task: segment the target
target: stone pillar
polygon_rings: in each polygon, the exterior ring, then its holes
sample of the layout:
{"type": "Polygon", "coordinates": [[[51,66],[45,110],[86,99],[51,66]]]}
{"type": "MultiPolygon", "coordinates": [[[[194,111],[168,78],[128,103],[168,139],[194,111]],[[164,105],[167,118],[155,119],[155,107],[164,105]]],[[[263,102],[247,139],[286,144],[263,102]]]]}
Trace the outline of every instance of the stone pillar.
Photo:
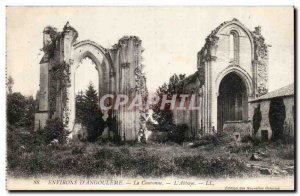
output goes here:
{"type": "MultiPolygon", "coordinates": [[[[119,67],[119,74],[115,74],[119,76],[119,93],[125,94],[129,96],[129,100],[132,100],[133,97],[138,94],[141,93],[138,89],[138,79],[140,76],[137,71],[141,68],[141,54],[142,52],[141,41],[138,37],[134,36],[125,36],[119,40],[117,47],[118,52],[116,52],[119,64],[119,65],[115,67],[119,67]]],[[[139,110],[128,111],[123,109],[119,113],[119,120],[121,123],[120,128],[123,139],[132,141],[138,139],[138,132],[140,128],[140,117],[139,110]]]]}
{"type": "Polygon", "coordinates": [[[75,109],[73,101],[75,99],[74,94],[75,93],[72,93],[74,86],[74,78],[71,78],[74,76],[73,59],[73,45],[78,35],[77,31],[72,27],[69,24],[69,22],[67,22],[63,29],[61,41],[63,46],[61,49],[62,58],[60,58],[60,63],[63,64],[69,68],[65,70],[65,75],[70,78],[65,78],[63,82],[64,82],[65,89],[62,90],[66,92],[61,96],[65,96],[67,97],[62,97],[62,102],[66,102],[61,104],[62,110],[62,120],[65,125],[67,125],[67,129],[71,131],[73,130],[75,123],[75,116],[73,110],[75,111],[75,109]]]}
{"type": "Polygon", "coordinates": [[[35,115],[35,123],[34,130],[43,129],[46,124],[46,122],[49,117],[49,73],[50,61],[49,56],[54,53],[55,44],[54,41],[55,40],[57,35],[57,31],[55,27],[48,26],[44,28],[43,33],[43,49],[44,55],[40,62],[40,75],[38,99],[38,110],[35,115]]]}
{"type": "Polygon", "coordinates": [[[203,120],[204,130],[205,133],[209,133],[209,76],[208,71],[209,73],[209,67],[207,62],[205,62],[205,78],[204,93],[205,91],[204,96],[204,113],[203,117],[204,116],[203,120]]]}
{"type": "Polygon", "coordinates": [[[47,62],[41,62],[40,65],[40,84],[39,97],[39,101],[38,105],[39,111],[48,111],[49,107],[48,102],[48,92],[49,94],[48,87],[48,69],[49,63],[47,62]]]}
{"type": "Polygon", "coordinates": [[[197,111],[197,134],[201,133],[202,134],[200,131],[204,131],[200,129],[204,128],[202,126],[204,125],[202,124],[203,122],[202,118],[203,119],[202,113],[203,109],[203,92],[202,85],[198,90],[198,105],[200,109],[198,110],[197,111]]]}
{"type": "Polygon", "coordinates": [[[217,130],[221,130],[222,129],[217,126],[218,118],[218,96],[219,94],[216,88],[211,91],[213,91],[212,96],[211,102],[212,102],[211,119],[211,129],[217,130]]]}
{"type": "Polygon", "coordinates": [[[269,57],[268,52],[268,46],[265,42],[264,38],[261,34],[261,27],[259,26],[255,27],[255,31],[252,34],[252,36],[254,44],[254,58],[252,62],[254,70],[254,72],[253,77],[255,82],[254,89],[254,96],[257,97],[261,96],[267,93],[268,91],[268,61],[269,57]]]}

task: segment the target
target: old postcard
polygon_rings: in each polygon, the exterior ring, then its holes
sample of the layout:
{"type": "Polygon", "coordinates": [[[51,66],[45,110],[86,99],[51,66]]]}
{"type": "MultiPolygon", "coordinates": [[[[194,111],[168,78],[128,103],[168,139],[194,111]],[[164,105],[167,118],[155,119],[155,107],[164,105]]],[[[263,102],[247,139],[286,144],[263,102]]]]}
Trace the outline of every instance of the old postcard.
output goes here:
{"type": "Polygon", "coordinates": [[[6,39],[7,149],[7,190],[168,190],[199,191],[203,190],[244,191],[278,191],[295,189],[295,151],[294,48],[294,7],[19,7],[7,6],[6,11],[6,39]]]}

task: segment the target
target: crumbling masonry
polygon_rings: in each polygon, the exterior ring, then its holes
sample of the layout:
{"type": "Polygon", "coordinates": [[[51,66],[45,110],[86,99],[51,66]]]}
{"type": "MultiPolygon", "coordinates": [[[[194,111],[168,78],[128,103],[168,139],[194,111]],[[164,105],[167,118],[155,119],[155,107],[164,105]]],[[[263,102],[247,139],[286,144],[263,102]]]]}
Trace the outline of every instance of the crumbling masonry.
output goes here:
{"type": "MultiPolygon", "coordinates": [[[[44,55],[40,62],[40,88],[37,95],[38,101],[38,111],[35,116],[35,129],[43,128],[45,126],[47,119],[54,118],[60,118],[71,132],[75,122],[75,70],[83,58],[90,58],[95,65],[99,75],[99,96],[106,94],[124,94],[130,97],[140,93],[143,96],[147,94],[146,83],[146,79],[142,71],[142,55],[143,49],[141,44],[142,42],[137,36],[126,36],[120,39],[118,43],[111,48],[107,49],[94,42],[89,40],[81,41],[77,41],[78,33],[68,22],[64,27],[62,32],[58,32],[56,28],[49,26],[44,29],[43,34],[43,49],[44,55]]],[[[137,140],[142,126],[140,116],[143,111],[124,111],[120,110],[117,114],[119,125],[119,133],[123,139],[130,140],[137,140]]]]}

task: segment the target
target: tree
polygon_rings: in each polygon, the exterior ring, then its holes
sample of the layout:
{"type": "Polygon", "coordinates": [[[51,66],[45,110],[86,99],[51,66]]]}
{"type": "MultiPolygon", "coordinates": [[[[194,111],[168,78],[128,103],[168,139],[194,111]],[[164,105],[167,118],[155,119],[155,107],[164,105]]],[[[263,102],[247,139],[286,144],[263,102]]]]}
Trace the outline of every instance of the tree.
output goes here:
{"type": "Polygon", "coordinates": [[[33,129],[34,125],[35,112],[36,104],[37,104],[33,97],[31,96],[27,97],[26,96],[26,100],[25,115],[25,119],[26,119],[24,124],[25,124],[26,127],[32,127],[33,129]]]}
{"type": "Polygon", "coordinates": [[[108,112],[108,116],[106,120],[106,124],[108,127],[108,139],[112,139],[110,137],[110,132],[114,133],[113,134],[113,136],[112,141],[117,142],[119,142],[121,139],[118,133],[118,126],[116,116],[115,114],[114,116],[112,110],[109,110],[108,112]]]}
{"type": "Polygon", "coordinates": [[[7,119],[8,123],[17,127],[32,127],[34,123],[35,102],[35,101],[32,96],[28,97],[23,96],[22,94],[18,92],[13,92],[15,93],[8,94],[7,97],[7,119]]]}
{"type": "Polygon", "coordinates": [[[262,117],[261,111],[260,108],[260,103],[254,110],[253,121],[253,125],[254,135],[255,137],[259,129],[261,123],[262,117]]]}
{"type": "Polygon", "coordinates": [[[90,142],[94,142],[102,133],[106,125],[105,121],[102,119],[103,115],[99,107],[98,102],[98,94],[94,87],[92,83],[90,83],[84,95],[81,92],[80,94],[76,96],[76,121],[81,123],[85,126],[87,127],[88,133],[88,139],[90,142]]]}
{"type": "Polygon", "coordinates": [[[173,118],[173,113],[170,109],[171,104],[169,103],[166,104],[163,110],[160,109],[163,96],[163,95],[167,95],[167,99],[172,99],[172,96],[177,93],[180,92],[180,82],[185,79],[185,75],[181,74],[179,76],[175,74],[170,77],[170,78],[168,83],[164,83],[163,85],[158,88],[156,93],[158,97],[159,95],[160,100],[158,103],[153,106],[154,115],[153,116],[154,118],[158,123],[163,130],[168,129],[174,125],[173,118]]]}
{"type": "Polygon", "coordinates": [[[13,78],[10,76],[7,78],[6,84],[6,88],[7,94],[12,94],[13,91],[12,90],[14,82],[13,78]]]}
{"type": "Polygon", "coordinates": [[[178,94],[182,92],[183,88],[182,90],[181,82],[185,79],[185,75],[181,74],[179,75],[173,74],[170,78],[168,83],[164,83],[163,85],[158,88],[156,93],[160,100],[157,104],[153,105],[153,110],[154,114],[153,115],[154,119],[158,122],[158,126],[160,131],[164,131],[168,132],[169,138],[170,140],[175,142],[180,143],[183,141],[184,137],[184,129],[187,128],[183,125],[176,127],[175,122],[174,124],[173,113],[171,109],[170,110],[171,104],[169,103],[166,104],[163,110],[160,109],[162,102],[163,95],[167,95],[167,99],[170,100],[174,94],[178,94]]]}
{"type": "Polygon", "coordinates": [[[97,92],[94,87],[92,83],[90,83],[87,90],[86,91],[84,97],[85,108],[90,111],[94,111],[95,112],[99,110],[98,101],[98,96],[97,92]]]}
{"type": "Polygon", "coordinates": [[[84,116],[84,95],[82,91],[80,91],[78,95],[77,93],[75,100],[76,100],[76,122],[81,123],[82,123],[84,116]]]}

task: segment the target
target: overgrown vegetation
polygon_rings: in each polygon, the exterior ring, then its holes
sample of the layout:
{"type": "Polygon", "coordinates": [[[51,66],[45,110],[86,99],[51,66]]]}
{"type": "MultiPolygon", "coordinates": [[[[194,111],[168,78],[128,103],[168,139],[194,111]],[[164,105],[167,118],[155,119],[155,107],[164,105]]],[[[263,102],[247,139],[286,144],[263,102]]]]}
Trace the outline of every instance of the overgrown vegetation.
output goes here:
{"type": "MultiPolygon", "coordinates": [[[[27,177],[31,176],[54,175],[101,176],[110,175],[121,175],[130,177],[141,176],[147,177],[178,176],[217,177],[231,177],[254,174],[252,168],[246,166],[254,152],[263,158],[262,164],[271,164],[282,168],[289,166],[293,175],[294,159],[294,138],[289,137],[273,142],[269,141],[263,142],[248,136],[242,138],[241,142],[235,141],[232,136],[221,132],[213,135],[206,135],[195,141],[192,146],[184,143],[187,126],[183,124],[175,126],[171,110],[158,111],[156,106],[156,120],[160,123],[157,129],[167,136],[163,144],[119,143],[115,144],[109,143],[80,143],[67,143],[67,137],[69,133],[59,119],[49,119],[44,129],[32,132],[34,108],[34,100],[12,91],[13,80],[10,79],[7,92],[8,105],[7,112],[8,119],[7,132],[7,167],[9,175],[27,177]],[[59,141],[54,146],[51,142],[55,140],[59,141]]],[[[104,122],[98,104],[98,95],[91,84],[87,91],[76,98],[76,119],[85,125],[88,129],[88,140],[92,142],[96,140],[106,125],[111,130],[117,130],[115,118],[110,113],[108,120],[104,122]]],[[[176,85],[183,77],[174,76],[169,82],[176,85]]],[[[174,92],[175,85],[165,86],[166,92],[174,92]]],[[[159,92],[163,92],[162,88],[159,92]]]]}
{"type": "Polygon", "coordinates": [[[53,119],[48,119],[46,123],[46,125],[43,130],[40,130],[38,131],[43,133],[41,134],[45,134],[45,140],[46,144],[48,144],[52,141],[56,139],[57,140],[62,144],[66,142],[67,138],[70,133],[67,129],[66,131],[65,125],[58,119],[57,118],[53,119]]]}
{"type": "Polygon", "coordinates": [[[244,140],[244,142],[238,143],[229,139],[226,134],[208,135],[199,140],[198,146],[191,146],[174,144],[137,144],[133,145],[127,144],[122,145],[89,143],[76,143],[53,145],[46,145],[43,136],[42,132],[36,132],[29,134],[23,134],[17,131],[14,127],[9,127],[8,138],[7,168],[10,175],[29,177],[27,176],[61,175],[94,176],[103,176],[120,175],[130,177],[142,176],[146,177],[181,176],[210,177],[225,177],[248,176],[257,175],[252,168],[248,167],[246,163],[250,161],[250,156],[255,152],[260,154],[265,159],[263,164],[270,163],[283,167],[294,164],[294,145],[280,144],[269,142],[255,144],[250,140],[244,140]]]}
{"type": "Polygon", "coordinates": [[[7,119],[8,123],[14,126],[19,127],[28,127],[32,128],[34,125],[34,119],[35,105],[36,105],[35,101],[32,96],[28,97],[25,96],[18,92],[14,92],[10,94],[7,94],[7,119]]]}
{"type": "Polygon", "coordinates": [[[34,123],[34,116],[36,104],[36,100],[34,100],[32,96],[28,96],[28,97],[23,95],[19,92],[13,92],[13,86],[14,82],[13,77],[9,76],[6,79],[6,85],[7,105],[6,112],[7,118],[7,122],[8,124],[13,126],[14,127],[23,127],[31,129],[33,129],[34,123]]]}
{"type": "Polygon", "coordinates": [[[245,167],[238,159],[222,156],[215,158],[202,156],[200,152],[189,152],[189,149],[184,149],[180,146],[165,147],[160,145],[158,146],[125,146],[121,147],[95,146],[95,144],[79,144],[71,146],[62,146],[58,147],[41,145],[35,149],[28,148],[28,142],[24,149],[15,148],[13,152],[9,150],[8,157],[8,169],[11,175],[20,176],[60,175],[75,175],[86,176],[109,175],[124,175],[130,177],[138,176],[153,177],[157,177],[174,175],[183,176],[236,176],[243,172],[248,171],[245,167]]]}
{"type": "Polygon", "coordinates": [[[171,107],[171,103],[166,103],[164,108],[162,109],[161,110],[162,99],[163,101],[163,96],[166,95],[168,100],[171,100],[173,95],[175,94],[179,94],[181,89],[180,87],[181,81],[185,80],[185,75],[181,74],[179,75],[173,74],[175,75],[171,76],[168,83],[165,83],[157,89],[156,93],[160,100],[157,104],[153,105],[153,109],[154,113],[153,117],[158,123],[158,130],[162,132],[167,132],[168,134],[168,140],[172,142],[175,142],[181,144],[185,139],[185,131],[186,133],[188,127],[184,124],[178,125],[176,126],[174,122],[173,113],[171,107]]]}
{"type": "MultiPolygon", "coordinates": [[[[70,77],[71,74],[70,69],[70,64],[64,61],[60,64],[52,64],[51,68],[49,71],[49,78],[50,82],[49,89],[49,101],[50,117],[53,117],[52,116],[56,110],[56,104],[58,95],[62,96],[61,97],[62,109],[64,113],[64,118],[65,124],[68,124],[68,105],[69,100],[67,94],[67,87],[70,83],[71,82],[70,77]]],[[[54,55],[53,45],[55,41],[51,43],[51,44],[49,52],[50,55],[54,55]]],[[[57,39],[60,37],[53,37],[53,39],[57,39]]]]}

